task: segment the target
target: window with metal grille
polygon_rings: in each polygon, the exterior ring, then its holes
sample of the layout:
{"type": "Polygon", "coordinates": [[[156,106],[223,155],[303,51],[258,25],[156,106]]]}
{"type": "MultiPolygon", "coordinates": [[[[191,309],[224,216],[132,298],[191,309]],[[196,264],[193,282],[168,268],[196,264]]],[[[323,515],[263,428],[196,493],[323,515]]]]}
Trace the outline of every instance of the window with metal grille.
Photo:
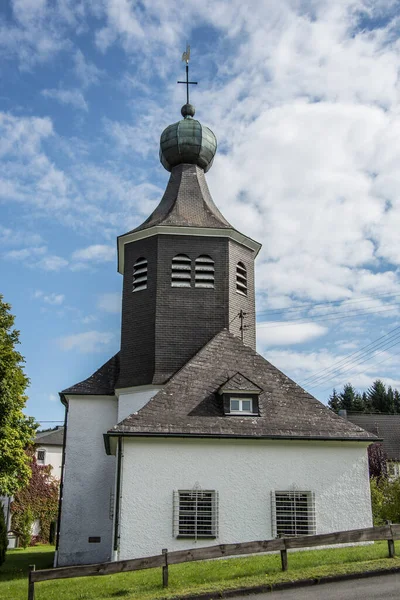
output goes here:
{"type": "Polygon", "coordinates": [[[135,261],[133,269],[133,286],[132,291],[135,292],[147,289],[148,265],[147,258],[140,257],[135,261]]]}
{"type": "Polygon", "coordinates": [[[315,514],[315,497],[313,492],[307,491],[276,491],[272,493],[272,524],[274,537],[294,537],[304,535],[311,535],[315,534],[316,525],[315,514]]]}
{"type": "Polygon", "coordinates": [[[44,450],[38,450],[37,453],[37,463],[40,464],[44,464],[45,462],[45,455],[46,451],[44,450]]]}
{"type": "Polygon", "coordinates": [[[201,538],[215,538],[218,534],[218,493],[213,490],[203,490],[195,488],[191,490],[181,490],[174,492],[174,535],[177,537],[188,537],[196,539],[201,538]]]}
{"type": "Polygon", "coordinates": [[[236,269],[236,292],[242,295],[247,296],[247,270],[245,266],[242,262],[238,262],[236,269]]]}
{"type": "Polygon", "coordinates": [[[200,288],[214,288],[214,283],[215,274],[214,261],[210,256],[202,255],[195,259],[195,287],[200,288]]]}
{"type": "Polygon", "coordinates": [[[171,274],[171,287],[191,287],[191,259],[186,255],[182,254],[178,254],[172,259],[171,274]]]}

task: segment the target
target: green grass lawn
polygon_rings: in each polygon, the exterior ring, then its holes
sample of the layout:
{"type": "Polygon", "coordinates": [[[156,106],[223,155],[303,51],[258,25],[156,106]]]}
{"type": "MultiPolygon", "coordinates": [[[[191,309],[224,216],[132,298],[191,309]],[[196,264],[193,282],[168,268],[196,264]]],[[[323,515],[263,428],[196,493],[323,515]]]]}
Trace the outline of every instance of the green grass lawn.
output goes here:
{"type": "MultiPolygon", "coordinates": [[[[161,568],[132,573],[125,573],[116,575],[43,582],[35,584],[35,600],[114,600],[118,598],[129,600],[158,600],[175,598],[192,593],[215,592],[217,597],[220,590],[263,585],[273,585],[279,582],[349,573],[357,573],[373,570],[400,567],[400,558],[387,559],[387,542],[378,542],[367,546],[297,552],[288,552],[289,571],[282,573],[279,554],[189,563],[171,566],[169,570],[169,589],[163,590],[161,583],[161,568]]],[[[24,550],[20,549],[8,551],[6,563],[0,568],[0,598],[6,600],[27,600],[27,573],[29,564],[35,564],[37,569],[51,567],[54,547],[49,546],[38,546],[24,550]]]]}

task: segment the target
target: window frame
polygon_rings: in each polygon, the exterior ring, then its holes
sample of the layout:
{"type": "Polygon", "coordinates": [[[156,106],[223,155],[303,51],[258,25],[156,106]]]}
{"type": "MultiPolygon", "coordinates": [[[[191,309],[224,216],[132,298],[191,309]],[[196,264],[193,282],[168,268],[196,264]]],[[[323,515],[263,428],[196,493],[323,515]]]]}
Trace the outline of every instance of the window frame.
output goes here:
{"type": "Polygon", "coordinates": [[[38,465],[45,465],[46,455],[46,450],[42,448],[36,450],[36,461],[38,465]],[[43,459],[39,459],[39,453],[43,453],[43,459]]]}
{"type": "Polygon", "coordinates": [[[218,492],[215,490],[205,490],[197,488],[191,489],[181,489],[174,491],[173,498],[173,536],[179,539],[214,539],[218,537],[219,519],[219,503],[218,492]],[[205,500],[209,500],[209,511],[203,510],[199,510],[199,504],[205,500]],[[209,533],[204,532],[204,528],[209,528],[209,533]],[[193,503],[193,509],[188,503],[193,503]]]}
{"type": "Polygon", "coordinates": [[[283,537],[297,537],[310,535],[314,535],[316,531],[315,492],[308,490],[271,490],[272,512],[272,530],[274,538],[283,537]],[[305,504],[306,501],[306,510],[304,510],[305,504]]]}
{"type": "Polygon", "coordinates": [[[230,395],[229,400],[229,410],[230,408],[229,414],[241,414],[254,415],[254,397],[248,396],[230,395]],[[239,410],[232,409],[232,401],[239,402],[239,410]],[[250,402],[250,410],[244,410],[242,407],[244,402],[250,402]]]}

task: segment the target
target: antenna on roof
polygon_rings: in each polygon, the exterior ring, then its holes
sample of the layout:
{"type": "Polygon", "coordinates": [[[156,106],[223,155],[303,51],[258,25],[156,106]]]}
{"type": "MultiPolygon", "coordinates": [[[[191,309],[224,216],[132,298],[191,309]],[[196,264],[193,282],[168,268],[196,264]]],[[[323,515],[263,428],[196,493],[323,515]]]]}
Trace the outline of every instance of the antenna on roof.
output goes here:
{"type": "Polygon", "coordinates": [[[185,53],[183,51],[182,57],[182,61],[187,63],[186,64],[186,81],[179,81],[176,83],[181,84],[185,84],[186,86],[187,98],[187,104],[190,104],[189,99],[189,85],[197,85],[198,83],[199,82],[195,82],[189,81],[189,70],[190,50],[190,46],[191,45],[187,44],[185,53]]]}

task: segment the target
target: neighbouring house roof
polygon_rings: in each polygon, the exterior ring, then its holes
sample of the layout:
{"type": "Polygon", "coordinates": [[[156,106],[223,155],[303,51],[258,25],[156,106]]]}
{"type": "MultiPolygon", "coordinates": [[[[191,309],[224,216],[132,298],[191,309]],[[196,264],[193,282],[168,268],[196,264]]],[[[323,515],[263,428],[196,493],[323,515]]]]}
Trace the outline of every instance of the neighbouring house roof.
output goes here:
{"type": "Polygon", "coordinates": [[[115,388],[119,373],[119,352],[108,361],[94,373],[86,379],[66,389],[61,392],[62,395],[114,395],[115,388]]]}
{"type": "Polygon", "coordinates": [[[158,225],[209,228],[233,228],[223,216],[213,201],[207,183],[203,169],[193,164],[182,164],[173,168],[166,190],[159,204],[148,218],[139,226],[127,233],[140,231],[158,225]]]}
{"type": "Polygon", "coordinates": [[[166,383],[164,387],[140,410],[109,430],[108,434],[179,436],[231,437],[320,439],[366,441],[376,441],[375,436],[337,415],[304,390],[251,348],[224,329],[208,343],[166,383]],[[222,399],[218,391],[227,380],[237,374],[238,366],[242,375],[262,389],[259,398],[259,416],[240,416],[224,415],[222,399]]]}
{"type": "Polygon", "coordinates": [[[347,417],[349,421],[370,432],[383,439],[383,447],[389,460],[400,461],[400,414],[355,413],[347,412],[347,417]]]}
{"type": "Polygon", "coordinates": [[[64,431],[64,427],[58,427],[50,431],[38,432],[35,438],[34,443],[36,445],[54,445],[61,446],[63,445],[64,431]]]}

